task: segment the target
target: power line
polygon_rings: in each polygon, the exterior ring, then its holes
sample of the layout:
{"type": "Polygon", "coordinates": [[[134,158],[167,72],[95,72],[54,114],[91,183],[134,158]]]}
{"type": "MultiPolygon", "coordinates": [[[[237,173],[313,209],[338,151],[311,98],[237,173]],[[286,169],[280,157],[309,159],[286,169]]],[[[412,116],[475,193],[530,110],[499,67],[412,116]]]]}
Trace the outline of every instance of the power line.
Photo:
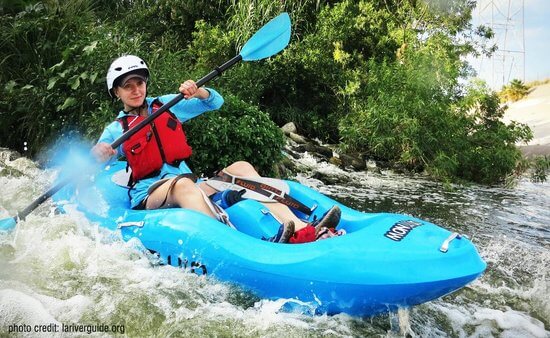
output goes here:
{"type": "Polygon", "coordinates": [[[498,89],[507,84],[514,79],[519,79],[525,82],[525,29],[524,0],[479,0],[476,8],[476,12],[478,24],[482,24],[491,28],[495,35],[491,42],[497,46],[497,51],[490,57],[482,56],[476,68],[478,75],[486,80],[493,89],[498,89]]]}

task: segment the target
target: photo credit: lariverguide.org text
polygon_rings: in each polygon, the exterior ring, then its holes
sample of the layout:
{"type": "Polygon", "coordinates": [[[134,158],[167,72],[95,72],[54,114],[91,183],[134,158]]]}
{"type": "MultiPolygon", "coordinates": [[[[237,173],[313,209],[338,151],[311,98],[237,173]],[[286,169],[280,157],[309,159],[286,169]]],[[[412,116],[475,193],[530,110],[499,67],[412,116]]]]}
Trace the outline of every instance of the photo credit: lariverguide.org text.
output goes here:
{"type": "Polygon", "coordinates": [[[125,326],[117,324],[86,324],[68,323],[70,324],[62,323],[49,323],[47,324],[35,324],[31,325],[27,324],[12,324],[8,326],[8,333],[82,333],[86,334],[99,333],[125,334],[125,326]]]}

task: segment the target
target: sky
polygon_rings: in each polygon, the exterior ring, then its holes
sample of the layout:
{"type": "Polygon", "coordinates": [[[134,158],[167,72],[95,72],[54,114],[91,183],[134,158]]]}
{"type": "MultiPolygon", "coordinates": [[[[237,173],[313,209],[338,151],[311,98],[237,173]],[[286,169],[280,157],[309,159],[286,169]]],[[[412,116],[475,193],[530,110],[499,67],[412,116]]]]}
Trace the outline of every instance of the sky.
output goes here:
{"type": "Polygon", "coordinates": [[[517,78],[528,82],[550,78],[550,0],[479,0],[477,9],[474,13],[473,23],[483,23],[487,25],[493,24],[496,35],[495,42],[504,49],[510,52],[497,52],[493,59],[482,58],[470,61],[472,65],[478,72],[478,76],[486,81],[492,88],[497,89],[511,80],[517,78]],[[524,24],[524,29],[522,29],[522,20],[524,24]]]}

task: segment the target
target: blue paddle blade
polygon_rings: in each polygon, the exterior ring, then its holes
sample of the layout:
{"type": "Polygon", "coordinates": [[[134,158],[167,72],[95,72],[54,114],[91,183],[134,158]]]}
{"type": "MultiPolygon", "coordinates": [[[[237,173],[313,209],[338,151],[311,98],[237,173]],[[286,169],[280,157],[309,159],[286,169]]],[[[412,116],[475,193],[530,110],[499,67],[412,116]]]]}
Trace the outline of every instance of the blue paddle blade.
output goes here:
{"type": "Polygon", "coordinates": [[[289,15],[285,12],[272,19],[251,37],[243,47],[240,53],[241,56],[244,61],[250,61],[259,60],[274,55],[286,47],[290,41],[291,29],[291,23],[289,15]]]}
{"type": "Polygon", "coordinates": [[[14,217],[9,217],[11,218],[8,218],[0,220],[0,231],[8,231],[13,229],[14,228],[15,228],[17,222],[16,221],[14,217]]]}

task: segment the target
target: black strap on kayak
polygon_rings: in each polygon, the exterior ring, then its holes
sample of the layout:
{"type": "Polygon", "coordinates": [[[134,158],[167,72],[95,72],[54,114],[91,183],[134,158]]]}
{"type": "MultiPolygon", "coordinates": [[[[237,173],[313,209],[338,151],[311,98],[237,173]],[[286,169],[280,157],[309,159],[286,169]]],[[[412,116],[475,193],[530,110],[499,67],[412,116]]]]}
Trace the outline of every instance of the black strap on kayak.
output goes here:
{"type": "Polygon", "coordinates": [[[311,215],[314,209],[308,207],[299,201],[277,188],[262,182],[255,181],[252,179],[234,176],[222,170],[218,173],[217,177],[211,178],[214,180],[218,179],[227,182],[235,184],[270,198],[282,204],[297,210],[309,216],[311,215]]]}

